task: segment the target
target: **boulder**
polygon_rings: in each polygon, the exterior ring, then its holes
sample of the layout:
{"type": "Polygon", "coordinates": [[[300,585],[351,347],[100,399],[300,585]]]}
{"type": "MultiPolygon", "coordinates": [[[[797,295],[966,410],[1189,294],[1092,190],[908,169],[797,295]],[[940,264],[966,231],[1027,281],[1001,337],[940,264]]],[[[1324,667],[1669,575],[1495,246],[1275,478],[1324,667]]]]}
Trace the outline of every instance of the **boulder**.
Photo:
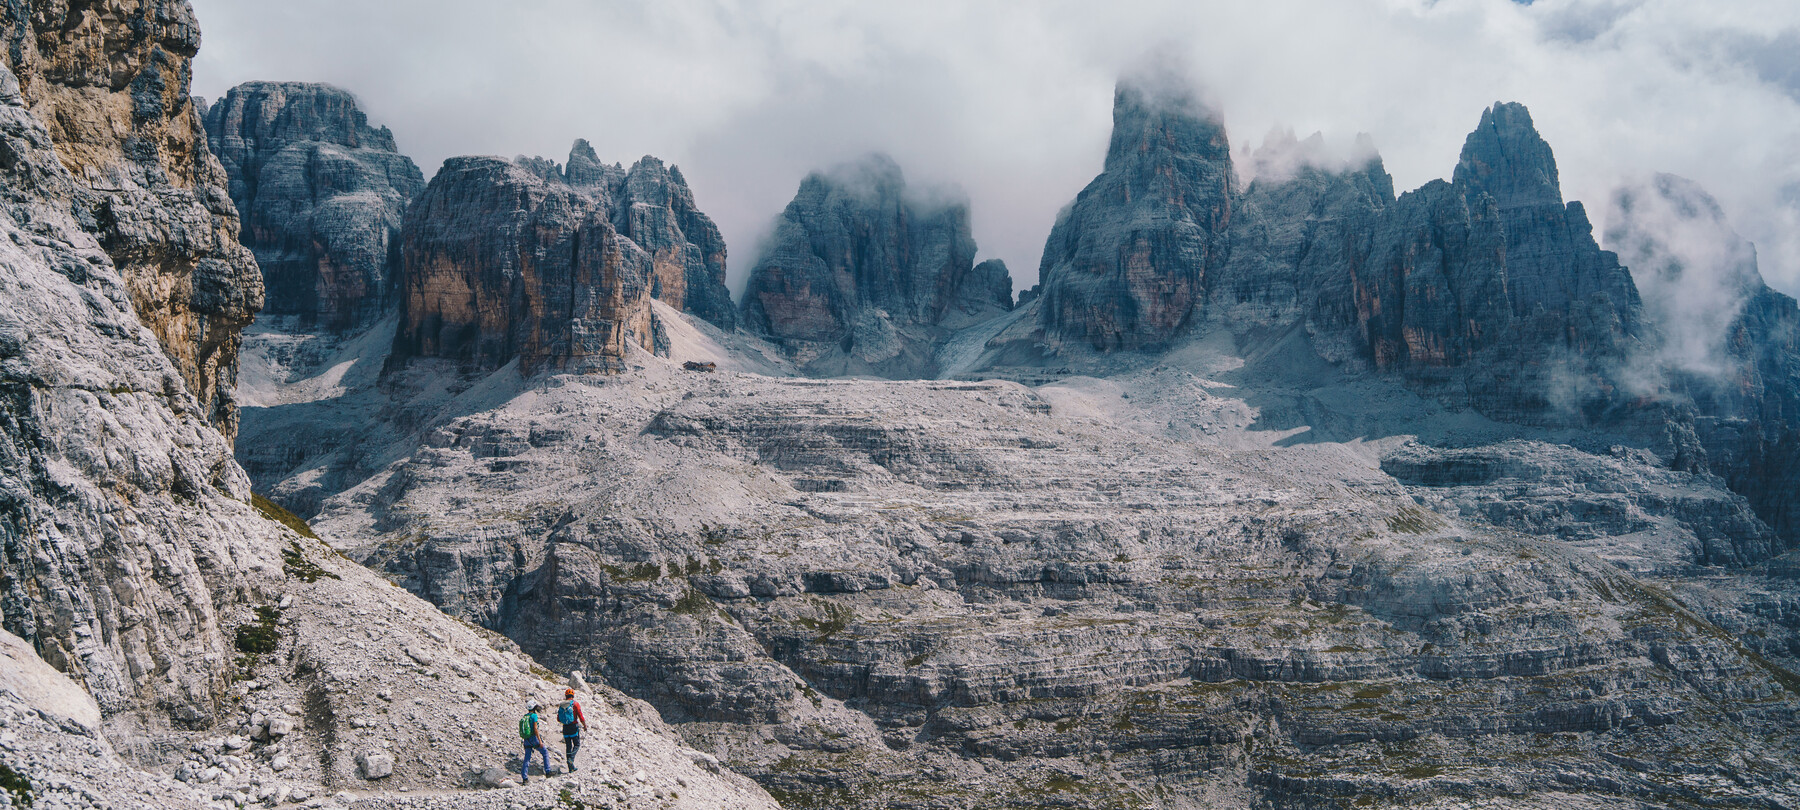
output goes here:
{"type": "Polygon", "coordinates": [[[366,780],[376,780],[386,778],[393,774],[394,766],[394,760],[391,754],[380,752],[365,752],[357,755],[356,760],[361,777],[366,780]]]}

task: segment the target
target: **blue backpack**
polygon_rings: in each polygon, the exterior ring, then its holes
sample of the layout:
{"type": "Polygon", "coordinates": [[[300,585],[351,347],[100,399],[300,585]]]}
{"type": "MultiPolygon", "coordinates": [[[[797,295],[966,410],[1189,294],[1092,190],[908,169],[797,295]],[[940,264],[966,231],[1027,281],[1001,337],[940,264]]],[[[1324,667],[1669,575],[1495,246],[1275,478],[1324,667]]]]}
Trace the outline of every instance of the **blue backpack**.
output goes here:
{"type": "Polygon", "coordinates": [[[573,724],[576,720],[573,700],[564,702],[559,708],[558,713],[558,721],[564,725],[573,724]]]}

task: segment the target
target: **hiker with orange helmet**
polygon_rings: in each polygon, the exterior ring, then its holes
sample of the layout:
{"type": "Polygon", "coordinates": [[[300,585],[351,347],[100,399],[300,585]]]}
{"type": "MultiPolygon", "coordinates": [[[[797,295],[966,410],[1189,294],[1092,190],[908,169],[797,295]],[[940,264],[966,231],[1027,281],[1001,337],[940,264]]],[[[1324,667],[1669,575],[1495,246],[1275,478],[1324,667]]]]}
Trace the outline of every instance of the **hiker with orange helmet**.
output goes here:
{"type": "Polygon", "coordinates": [[[565,690],[565,700],[558,707],[558,720],[562,725],[563,737],[565,745],[565,758],[567,770],[572,773],[577,770],[574,759],[581,745],[581,733],[588,727],[580,705],[575,698],[575,691],[571,688],[565,690]]]}

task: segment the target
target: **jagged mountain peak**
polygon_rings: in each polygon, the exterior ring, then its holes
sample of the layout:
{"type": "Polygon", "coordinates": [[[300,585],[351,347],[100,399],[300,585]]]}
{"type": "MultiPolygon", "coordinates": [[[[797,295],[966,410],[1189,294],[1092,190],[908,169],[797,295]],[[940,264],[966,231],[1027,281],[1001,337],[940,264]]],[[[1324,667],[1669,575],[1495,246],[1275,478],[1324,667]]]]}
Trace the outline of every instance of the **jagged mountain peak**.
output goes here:
{"type": "Polygon", "coordinates": [[[229,90],[225,97],[206,110],[209,127],[249,141],[270,140],[279,142],[314,141],[334,144],[353,149],[366,148],[392,152],[397,150],[393,134],[387,127],[372,127],[355,94],[342,88],[324,83],[261,81],[247,81],[229,90]]]}
{"type": "Polygon", "coordinates": [[[977,271],[968,202],[959,189],[910,188],[898,163],[886,154],[874,153],[807,175],[777,223],[771,241],[751,273],[744,300],[744,319],[755,329],[775,339],[810,373],[822,375],[869,374],[896,377],[934,376],[938,371],[935,348],[952,330],[1011,309],[1011,281],[1001,264],[985,264],[977,271]]]}
{"type": "Polygon", "coordinates": [[[1157,152],[1230,162],[1229,145],[1222,111],[1206,101],[1187,83],[1159,76],[1122,79],[1114,88],[1113,129],[1105,166],[1109,172],[1133,155],[1157,152]]]}
{"type": "Polygon", "coordinates": [[[607,164],[600,159],[592,146],[586,139],[578,138],[573,143],[563,173],[563,180],[571,186],[606,186],[613,185],[624,178],[624,170],[619,163],[607,164]]]}
{"type": "Polygon", "coordinates": [[[1479,124],[1466,140],[1453,179],[1455,184],[1490,193],[1502,209],[1531,205],[1550,204],[1561,205],[1563,201],[1556,162],[1551,148],[1538,132],[1526,107],[1516,102],[1498,102],[1484,110],[1479,124]]]}

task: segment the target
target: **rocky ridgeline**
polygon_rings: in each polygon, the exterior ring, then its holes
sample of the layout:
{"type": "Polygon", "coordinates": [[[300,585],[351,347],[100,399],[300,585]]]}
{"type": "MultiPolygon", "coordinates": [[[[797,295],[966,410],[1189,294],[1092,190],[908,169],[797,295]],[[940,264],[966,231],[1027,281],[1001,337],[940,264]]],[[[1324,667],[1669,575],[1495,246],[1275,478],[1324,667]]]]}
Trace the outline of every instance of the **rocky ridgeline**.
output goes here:
{"type": "Polygon", "coordinates": [[[395,357],[451,357],[472,371],[498,368],[516,359],[526,374],[546,367],[617,371],[630,344],[655,349],[658,331],[649,301],[660,300],[728,326],[735,321],[724,285],[725,247],[713,222],[694,208],[692,195],[679,171],[647,156],[629,169],[601,164],[586,141],[576,141],[566,169],[542,158],[461,157],[449,159],[408,213],[404,226],[401,318],[395,357]]]}
{"type": "Polygon", "coordinates": [[[400,153],[388,128],[372,128],[350,93],[322,84],[251,82],[234,87],[204,114],[210,148],[226,169],[231,197],[244,222],[243,241],[255,253],[267,293],[266,314],[296,316],[306,325],[339,332],[366,325],[392,310],[399,270],[400,227],[406,206],[425,188],[424,176],[412,161],[400,153]]]}
{"type": "MultiPolygon", "coordinates": [[[[1696,237],[1719,246],[1693,275],[1733,279],[1730,294],[1642,301],[1630,271],[1596,243],[1584,205],[1562,200],[1555,158],[1521,104],[1495,104],[1466,141],[1451,181],[1436,181],[1398,196],[1371,144],[1359,142],[1355,159],[1330,158],[1318,140],[1273,139],[1250,157],[1256,178],[1240,192],[1219,113],[1159,81],[1151,88],[1123,82],[1115,96],[1115,130],[1104,170],[1065,212],[1047,242],[1035,322],[1018,321],[990,341],[976,372],[1032,379],[1037,369],[1061,365],[1101,372],[1148,361],[1109,353],[1122,349],[1167,349],[1222,328],[1251,353],[1279,351],[1296,331],[1305,333],[1308,351],[1349,370],[1393,374],[1434,398],[1507,422],[1618,431],[1684,470],[1710,470],[1725,478],[1791,546],[1797,524],[1792,499],[1779,495],[1800,489],[1799,319],[1792,299],[1768,289],[1755,270],[1754,251],[1733,233],[1705,192],[1664,182],[1647,194],[1709,229],[1696,237]],[[1730,313],[1708,337],[1709,368],[1681,364],[1668,350],[1706,317],[1690,301],[1715,301],[1714,311],[1730,313]]],[[[1633,244],[1642,282],[1654,284],[1658,258],[1674,248],[1657,242],[1658,222],[1636,226],[1626,205],[1613,241],[1633,244]]]]}
{"type": "Polygon", "coordinates": [[[750,275],[743,304],[746,325],[780,343],[806,372],[817,377],[868,374],[897,378],[937,376],[940,366],[937,353],[952,333],[1012,309],[1012,280],[999,259],[976,263],[967,202],[926,198],[923,193],[909,190],[898,165],[884,155],[870,155],[856,162],[808,176],[776,224],[773,235],[750,275]]]}
{"type": "Polygon", "coordinates": [[[0,12],[0,26],[10,33],[7,59],[25,106],[47,127],[49,148],[73,177],[66,193],[78,199],[77,218],[114,262],[141,322],[154,333],[211,424],[228,438],[237,432],[237,408],[232,392],[237,370],[240,332],[262,305],[263,294],[253,255],[238,243],[239,220],[225,192],[226,177],[207,149],[200,118],[187,93],[189,62],[199,46],[199,30],[188,5],[160,0],[125,0],[114,3],[12,3],[0,12]]]}

